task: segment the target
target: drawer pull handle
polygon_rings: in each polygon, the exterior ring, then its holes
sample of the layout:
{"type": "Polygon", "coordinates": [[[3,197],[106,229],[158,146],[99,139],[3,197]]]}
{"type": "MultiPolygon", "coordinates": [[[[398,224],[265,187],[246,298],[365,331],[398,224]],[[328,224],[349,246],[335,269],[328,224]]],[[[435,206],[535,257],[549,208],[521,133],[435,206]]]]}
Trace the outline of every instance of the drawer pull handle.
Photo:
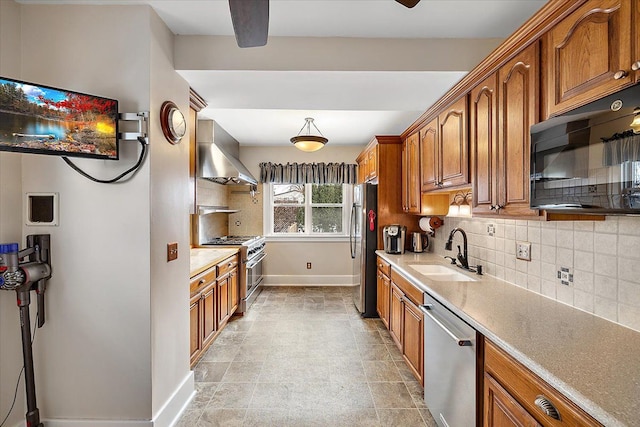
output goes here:
{"type": "Polygon", "coordinates": [[[534,404],[538,407],[548,416],[556,420],[561,420],[560,414],[556,408],[546,397],[540,395],[535,398],[534,404]]]}
{"type": "Polygon", "coordinates": [[[201,279],[199,282],[199,286],[200,285],[205,283],[205,279],[201,279]]]}
{"type": "Polygon", "coordinates": [[[637,61],[633,63],[631,67],[632,69],[632,70],[636,71],[640,70],[640,61],[637,61]]]}

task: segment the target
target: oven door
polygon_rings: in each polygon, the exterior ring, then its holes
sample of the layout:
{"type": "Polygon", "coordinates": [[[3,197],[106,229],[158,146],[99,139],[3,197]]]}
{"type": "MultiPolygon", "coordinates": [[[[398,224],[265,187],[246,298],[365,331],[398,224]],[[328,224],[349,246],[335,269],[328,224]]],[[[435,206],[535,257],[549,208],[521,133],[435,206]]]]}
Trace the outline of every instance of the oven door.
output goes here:
{"type": "Polygon", "coordinates": [[[246,272],[247,300],[249,300],[254,292],[259,286],[263,279],[263,263],[267,253],[263,253],[252,259],[247,261],[246,266],[246,272]]]}

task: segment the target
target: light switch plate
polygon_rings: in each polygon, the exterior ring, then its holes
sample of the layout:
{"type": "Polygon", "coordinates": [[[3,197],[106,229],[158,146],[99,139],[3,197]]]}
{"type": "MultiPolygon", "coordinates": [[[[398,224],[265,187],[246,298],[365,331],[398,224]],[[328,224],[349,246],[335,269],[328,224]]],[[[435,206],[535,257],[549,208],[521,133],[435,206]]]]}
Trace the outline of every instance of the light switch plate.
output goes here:
{"type": "Polygon", "coordinates": [[[167,262],[173,261],[174,260],[178,258],[178,243],[168,243],[167,246],[167,262]]]}
{"type": "Polygon", "coordinates": [[[531,261],[531,244],[532,243],[528,242],[517,241],[516,244],[516,258],[519,259],[527,261],[531,261]]]}

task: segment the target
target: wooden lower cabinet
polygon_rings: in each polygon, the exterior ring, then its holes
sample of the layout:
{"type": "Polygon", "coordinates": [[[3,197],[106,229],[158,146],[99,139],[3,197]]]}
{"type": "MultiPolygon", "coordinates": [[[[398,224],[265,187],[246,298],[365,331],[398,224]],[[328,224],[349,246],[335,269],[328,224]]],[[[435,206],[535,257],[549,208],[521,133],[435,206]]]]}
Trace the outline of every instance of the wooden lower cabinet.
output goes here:
{"type": "Polygon", "coordinates": [[[484,374],[484,411],[483,426],[508,427],[540,427],[541,425],[490,375],[484,374]]]}
{"type": "Polygon", "coordinates": [[[415,377],[423,384],[424,331],[424,327],[423,316],[419,308],[409,300],[405,298],[404,302],[403,323],[403,344],[402,348],[404,358],[415,377]]]}
{"type": "Polygon", "coordinates": [[[423,385],[424,363],[424,325],[423,316],[417,305],[418,300],[422,293],[405,279],[396,275],[391,271],[389,316],[389,331],[392,338],[402,353],[406,363],[418,381],[423,385]],[[417,301],[415,303],[411,298],[417,301]]]}
{"type": "Polygon", "coordinates": [[[576,426],[588,427],[601,425],[576,405],[493,343],[485,338],[484,351],[484,397],[483,401],[484,427],[525,426],[563,427],[576,426]],[[553,415],[554,410],[558,416],[553,415]]]}
{"type": "Polygon", "coordinates": [[[392,338],[400,350],[402,349],[403,311],[403,299],[404,295],[400,289],[391,281],[390,298],[389,330],[389,331],[392,338]]]}
{"type": "Polygon", "coordinates": [[[377,311],[380,318],[385,326],[389,329],[389,317],[390,311],[389,307],[390,301],[390,290],[391,286],[390,282],[390,278],[383,273],[378,269],[377,276],[377,311]]]}
{"type": "Polygon", "coordinates": [[[239,304],[238,257],[235,255],[226,259],[221,263],[210,268],[191,279],[190,318],[190,362],[193,367],[225,325],[236,310],[239,304]]]}
{"type": "Polygon", "coordinates": [[[239,305],[240,300],[239,293],[239,283],[238,279],[239,275],[237,267],[229,273],[229,309],[231,313],[235,313],[239,305]]]}
{"type": "Polygon", "coordinates": [[[227,275],[217,280],[217,286],[218,294],[217,298],[218,310],[218,323],[222,325],[226,323],[229,318],[231,314],[229,310],[229,276],[227,275]]]}
{"type": "Polygon", "coordinates": [[[202,317],[201,312],[201,293],[191,298],[190,305],[190,363],[193,364],[200,354],[202,350],[202,346],[201,329],[202,331],[201,321],[202,317]]]}

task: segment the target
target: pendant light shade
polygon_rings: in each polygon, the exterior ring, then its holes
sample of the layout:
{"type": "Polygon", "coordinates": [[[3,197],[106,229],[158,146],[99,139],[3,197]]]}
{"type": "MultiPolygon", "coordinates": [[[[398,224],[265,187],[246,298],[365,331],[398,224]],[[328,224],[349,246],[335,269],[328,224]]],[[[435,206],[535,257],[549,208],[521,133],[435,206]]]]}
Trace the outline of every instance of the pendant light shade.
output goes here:
{"type": "Polygon", "coordinates": [[[633,112],[634,114],[634,118],[630,126],[635,134],[640,133],[640,108],[635,108],[633,112]]]}
{"type": "Polygon", "coordinates": [[[302,151],[309,152],[313,152],[321,149],[328,141],[328,139],[324,137],[315,124],[313,118],[305,118],[305,123],[299,132],[297,136],[292,137],[290,140],[293,145],[302,151]],[[320,135],[311,135],[311,129],[312,125],[320,135]]]}

